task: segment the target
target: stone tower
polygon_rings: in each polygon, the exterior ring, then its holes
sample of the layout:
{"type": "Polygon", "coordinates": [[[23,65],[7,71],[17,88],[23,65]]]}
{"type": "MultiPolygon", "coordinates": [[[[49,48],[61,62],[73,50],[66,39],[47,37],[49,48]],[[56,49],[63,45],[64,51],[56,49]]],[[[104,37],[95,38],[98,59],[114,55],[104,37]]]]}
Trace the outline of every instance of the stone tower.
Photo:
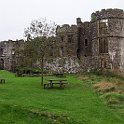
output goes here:
{"type": "Polygon", "coordinates": [[[92,50],[93,48],[92,52],[94,56],[99,56],[99,61],[101,65],[100,66],[104,68],[109,67],[107,68],[119,70],[124,70],[124,11],[120,9],[104,9],[100,11],[98,11],[96,12],[91,15],[92,20],[91,21],[92,25],[94,25],[92,29],[93,29],[92,36],[92,50]]]}

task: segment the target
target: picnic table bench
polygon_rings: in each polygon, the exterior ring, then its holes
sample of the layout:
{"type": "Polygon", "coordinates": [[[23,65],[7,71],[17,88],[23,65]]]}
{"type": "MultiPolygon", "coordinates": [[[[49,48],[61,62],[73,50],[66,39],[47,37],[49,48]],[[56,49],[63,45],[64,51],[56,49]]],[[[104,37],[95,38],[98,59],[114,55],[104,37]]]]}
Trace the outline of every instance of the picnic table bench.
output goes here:
{"type": "Polygon", "coordinates": [[[51,79],[47,81],[49,82],[44,84],[44,89],[47,88],[53,88],[53,85],[59,85],[60,88],[62,88],[67,84],[69,83],[65,82],[68,80],[62,79],[51,79]]]}

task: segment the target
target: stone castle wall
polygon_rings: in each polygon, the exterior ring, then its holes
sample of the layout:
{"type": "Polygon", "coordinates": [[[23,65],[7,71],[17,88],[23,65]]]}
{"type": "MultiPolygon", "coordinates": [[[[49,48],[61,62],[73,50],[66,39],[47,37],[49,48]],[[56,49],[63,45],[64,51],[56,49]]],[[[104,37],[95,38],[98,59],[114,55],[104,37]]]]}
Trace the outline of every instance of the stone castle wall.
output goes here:
{"type": "MultiPolygon", "coordinates": [[[[58,26],[56,30],[56,41],[50,54],[52,53],[52,59],[46,61],[45,64],[47,68],[54,72],[62,72],[60,71],[71,73],[75,73],[79,71],[89,71],[95,69],[104,69],[102,68],[120,70],[124,71],[124,11],[120,9],[102,9],[101,11],[97,11],[93,13],[92,13],[90,22],[82,22],[80,18],[77,18],[77,24],[75,25],[71,25],[65,24],[61,26],[58,26]]],[[[16,44],[12,42],[7,42],[8,46],[1,42],[0,44],[0,48],[5,48],[6,54],[1,54],[0,52],[1,59],[4,59],[4,63],[5,69],[11,70],[13,65],[12,62],[12,55],[11,51],[18,46],[13,44],[16,44]],[[7,65],[6,62],[11,64],[7,65]]]]}

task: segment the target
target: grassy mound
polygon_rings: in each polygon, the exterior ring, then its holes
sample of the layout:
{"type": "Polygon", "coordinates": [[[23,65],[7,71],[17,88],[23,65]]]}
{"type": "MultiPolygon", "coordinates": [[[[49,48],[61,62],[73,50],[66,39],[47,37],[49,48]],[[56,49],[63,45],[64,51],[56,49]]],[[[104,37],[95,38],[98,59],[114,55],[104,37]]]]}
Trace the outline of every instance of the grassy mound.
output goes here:
{"type": "MultiPolygon", "coordinates": [[[[6,124],[10,123],[15,124],[62,124],[68,122],[70,124],[71,124],[71,122],[67,116],[60,114],[56,114],[46,111],[43,110],[39,108],[24,107],[16,105],[4,104],[0,104],[0,110],[1,110],[0,112],[1,116],[0,123],[3,124],[5,123],[6,124]]],[[[73,121],[74,123],[74,120],[73,121]]]]}
{"type": "Polygon", "coordinates": [[[0,117],[1,115],[0,120],[0,124],[39,124],[44,123],[42,124],[48,123],[46,124],[50,124],[54,121],[52,119],[48,118],[45,116],[38,116],[34,113],[18,106],[7,105],[5,104],[0,104],[0,117]]]}
{"type": "Polygon", "coordinates": [[[96,84],[95,83],[94,87],[96,91],[100,93],[104,93],[108,92],[115,91],[116,86],[112,83],[108,82],[101,82],[96,84]]]}
{"type": "Polygon", "coordinates": [[[106,103],[106,104],[110,105],[115,104],[119,104],[123,102],[124,102],[124,95],[120,94],[116,92],[109,92],[111,93],[106,93],[100,96],[103,100],[104,98],[104,100],[106,103]]]}

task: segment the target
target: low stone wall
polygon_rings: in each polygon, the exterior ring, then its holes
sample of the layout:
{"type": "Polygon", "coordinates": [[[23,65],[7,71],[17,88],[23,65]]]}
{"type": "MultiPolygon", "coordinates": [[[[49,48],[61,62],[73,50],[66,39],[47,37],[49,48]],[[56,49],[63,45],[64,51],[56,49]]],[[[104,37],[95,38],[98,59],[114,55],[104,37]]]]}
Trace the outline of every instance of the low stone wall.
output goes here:
{"type": "Polygon", "coordinates": [[[111,63],[111,59],[109,55],[108,54],[104,55],[98,56],[93,56],[81,57],[80,61],[78,58],[74,57],[69,57],[71,58],[66,57],[62,58],[56,58],[48,60],[45,64],[45,68],[46,68],[52,73],[74,73],[86,71],[89,72],[93,70],[102,69],[114,69],[114,67],[112,67],[111,63]]]}
{"type": "Polygon", "coordinates": [[[48,61],[45,63],[46,67],[47,68],[53,73],[64,73],[62,72],[67,73],[74,73],[79,72],[81,68],[80,69],[80,65],[78,59],[74,57],[73,58],[69,58],[63,57],[65,58],[58,58],[52,59],[48,61]]]}

